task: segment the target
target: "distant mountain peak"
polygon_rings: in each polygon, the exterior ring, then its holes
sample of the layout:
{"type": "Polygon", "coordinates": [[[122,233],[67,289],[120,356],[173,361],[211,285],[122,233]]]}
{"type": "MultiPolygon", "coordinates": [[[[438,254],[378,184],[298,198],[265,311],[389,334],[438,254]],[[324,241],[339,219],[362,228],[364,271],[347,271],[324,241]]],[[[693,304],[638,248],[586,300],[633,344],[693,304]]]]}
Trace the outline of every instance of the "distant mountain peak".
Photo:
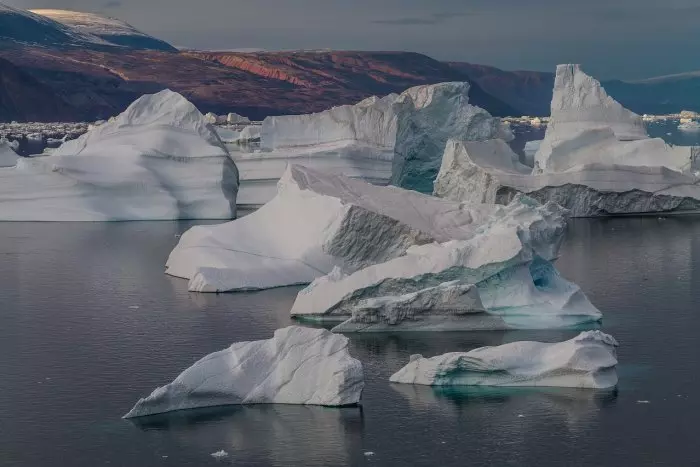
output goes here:
{"type": "Polygon", "coordinates": [[[112,44],[136,49],[170,51],[175,52],[176,48],[166,42],[140,31],[125,21],[96,13],[54,9],[35,9],[30,12],[48,18],[84,34],[98,37],[103,40],[112,44]]]}
{"type": "Polygon", "coordinates": [[[140,31],[123,21],[93,13],[86,13],[61,10],[35,10],[31,11],[14,8],[0,3],[0,45],[35,45],[58,48],[117,48],[142,50],[177,51],[173,46],[140,31]]]}

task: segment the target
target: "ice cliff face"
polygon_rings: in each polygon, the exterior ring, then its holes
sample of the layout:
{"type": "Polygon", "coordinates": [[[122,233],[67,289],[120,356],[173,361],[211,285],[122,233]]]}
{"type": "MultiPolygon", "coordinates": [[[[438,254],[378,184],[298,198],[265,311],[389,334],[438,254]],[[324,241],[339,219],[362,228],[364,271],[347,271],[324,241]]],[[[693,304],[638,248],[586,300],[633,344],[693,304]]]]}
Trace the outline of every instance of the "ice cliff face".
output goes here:
{"type": "Polygon", "coordinates": [[[502,138],[509,141],[514,137],[509,129],[498,120],[481,108],[468,104],[469,84],[464,82],[453,82],[412,88],[403,93],[394,105],[394,111],[397,115],[396,132],[391,184],[425,193],[431,193],[447,140],[453,138],[464,140],[483,140],[502,138]]]}
{"type": "Polygon", "coordinates": [[[349,339],[325,330],[293,326],[275,331],[273,339],[236,343],[224,350],[206,356],[181,373],[174,381],[165,386],[155,389],[151,395],[140,400],[124,417],[131,418],[179,410],[239,404],[297,404],[335,406],[353,405],[359,403],[364,385],[362,364],[350,356],[347,348],[349,339]]]}
{"type": "Polygon", "coordinates": [[[0,169],[0,219],[35,221],[92,221],[230,218],[235,216],[238,171],[217,134],[195,107],[180,95],[168,90],[141,97],[117,117],[91,130],[77,139],[65,143],[47,156],[19,160],[16,167],[0,169]]]}
{"type": "Polygon", "coordinates": [[[640,119],[607,96],[596,80],[583,74],[577,66],[567,65],[558,67],[550,125],[535,157],[535,166],[530,176],[524,167],[514,162],[516,157],[506,145],[496,140],[479,143],[454,141],[447,144],[440,172],[434,187],[435,195],[456,201],[507,203],[517,193],[524,193],[541,202],[553,201],[567,208],[574,217],[674,211],[697,211],[700,207],[700,180],[697,176],[700,152],[699,148],[669,146],[660,139],[647,138],[640,119]]]}
{"type": "Polygon", "coordinates": [[[339,106],[319,113],[304,115],[267,117],[263,122],[261,137],[262,149],[273,150],[344,143],[360,143],[392,150],[396,136],[396,121],[392,106],[398,95],[391,94],[382,98],[368,98],[355,105],[339,106]]]}
{"type": "Polygon", "coordinates": [[[483,347],[465,353],[457,352],[429,358],[416,355],[412,356],[409,363],[390,378],[390,382],[399,383],[438,386],[539,386],[602,389],[614,387],[618,381],[616,370],[617,360],[616,350],[618,343],[614,338],[599,331],[588,331],[568,341],[558,343],[516,342],[495,347],[483,347]]]}
{"type": "Polygon", "coordinates": [[[534,328],[563,327],[594,322],[600,319],[600,312],[591,305],[578,287],[560,277],[548,260],[556,257],[565,227],[565,214],[555,205],[540,206],[532,200],[517,198],[508,206],[488,206],[489,212],[464,231],[464,239],[411,247],[402,256],[348,273],[336,269],[331,274],[317,279],[299,293],[290,313],[297,318],[321,321],[342,321],[335,331],[341,332],[375,330],[382,327],[397,330],[413,330],[422,326],[432,330],[534,328]],[[446,287],[464,287],[468,291],[470,285],[476,286],[480,299],[462,294],[444,293],[446,287]]]}

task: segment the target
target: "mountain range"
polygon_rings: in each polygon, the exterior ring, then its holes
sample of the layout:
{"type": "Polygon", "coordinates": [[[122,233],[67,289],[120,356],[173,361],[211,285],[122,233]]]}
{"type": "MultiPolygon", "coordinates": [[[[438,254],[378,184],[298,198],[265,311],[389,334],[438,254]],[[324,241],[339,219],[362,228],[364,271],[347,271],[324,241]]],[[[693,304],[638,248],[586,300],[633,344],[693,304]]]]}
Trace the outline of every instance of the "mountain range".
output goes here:
{"type": "MultiPolygon", "coordinates": [[[[470,81],[470,101],[499,116],[548,116],[554,77],[553,73],[529,71],[505,71],[493,67],[460,62],[442,62],[421,54],[408,52],[346,51],[230,52],[180,50],[119,20],[95,14],[57,10],[21,10],[0,5],[0,120],[37,121],[79,121],[103,119],[118,113],[140,95],[170,88],[183,94],[205,112],[225,113],[233,111],[257,120],[269,115],[317,112],[336,105],[355,103],[369,96],[400,92],[411,86],[448,81],[470,81]]],[[[608,81],[603,83],[609,93],[627,107],[637,112],[658,114],[700,109],[700,73],[688,73],[637,82],[608,81]]]]}

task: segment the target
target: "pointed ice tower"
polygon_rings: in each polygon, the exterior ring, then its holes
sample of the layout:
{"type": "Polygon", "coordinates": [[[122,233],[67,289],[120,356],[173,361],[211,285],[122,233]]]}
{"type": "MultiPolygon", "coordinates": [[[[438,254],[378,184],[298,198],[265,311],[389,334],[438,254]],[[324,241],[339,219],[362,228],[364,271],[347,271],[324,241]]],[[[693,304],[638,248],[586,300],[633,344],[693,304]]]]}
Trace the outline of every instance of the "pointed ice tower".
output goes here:
{"type": "Polygon", "coordinates": [[[580,145],[595,143],[599,140],[613,137],[619,141],[632,141],[648,138],[642,117],[625,108],[606,93],[599,81],[586,74],[580,69],[580,65],[564,64],[557,67],[551,107],[551,116],[544,140],[535,156],[535,171],[546,171],[550,157],[555,148],[563,142],[578,141],[580,145]]]}

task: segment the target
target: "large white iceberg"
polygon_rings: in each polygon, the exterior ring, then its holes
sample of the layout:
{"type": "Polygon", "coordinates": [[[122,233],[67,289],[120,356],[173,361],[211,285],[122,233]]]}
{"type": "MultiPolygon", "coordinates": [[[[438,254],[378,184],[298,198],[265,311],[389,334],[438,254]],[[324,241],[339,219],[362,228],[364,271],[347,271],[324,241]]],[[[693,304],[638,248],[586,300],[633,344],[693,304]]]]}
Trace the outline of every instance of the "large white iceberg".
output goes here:
{"type": "Polygon", "coordinates": [[[299,164],[333,174],[364,180],[374,184],[386,185],[391,177],[393,153],[396,134],[396,116],[392,107],[398,96],[391,94],[382,98],[372,97],[353,105],[338,106],[322,112],[304,115],[275,116],[266,118],[260,127],[250,127],[260,141],[260,149],[256,151],[231,151],[241,174],[241,187],[238,197],[238,205],[244,207],[260,207],[276,196],[276,185],[284,173],[288,164],[299,164]]]}
{"type": "Polygon", "coordinates": [[[364,180],[377,185],[385,185],[391,182],[395,185],[424,192],[431,192],[447,138],[474,139],[513,138],[509,128],[485,111],[468,103],[469,84],[464,82],[449,82],[410,88],[399,95],[393,94],[383,97],[370,97],[354,105],[339,106],[322,112],[306,115],[275,116],[266,118],[262,125],[259,151],[237,151],[232,153],[241,173],[241,188],[238,199],[241,206],[259,207],[275,196],[275,185],[288,163],[299,164],[333,174],[364,180]]]}
{"type": "Polygon", "coordinates": [[[402,256],[346,273],[337,267],[332,273],[317,279],[299,293],[291,310],[292,317],[313,321],[342,322],[333,330],[337,332],[364,332],[386,330],[449,330],[531,328],[557,328],[597,322],[602,315],[588,300],[578,287],[562,278],[549,261],[557,256],[565,228],[565,213],[553,203],[542,206],[526,198],[518,197],[507,206],[483,205],[472,208],[473,222],[460,227],[462,239],[412,246],[402,256]],[[476,288],[471,295],[465,295],[473,284],[476,288]]]}
{"type": "Polygon", "coordinates": [[[463,82],[451,82],[412,88],[402,94],[394,106],[397,117],[395,145],[391,184],[425,193],[432,193],[433,183],[439,170],[446,143],[451,138],[463,140],[486,140],[500,138],[509,141],[514,137],[510,128],[484,110],[468,103],[469,83],[463,82]]]}
{"type": "Polygon", "coordinates": [[[301,166],[291,165],[278,184],[278,194],[274,199],[255,212],[226,224],[194,227],[184,234],[168,259],[166,273],[179,277],[190,279],[190,291],[216,292],[257,289],[306,283],[331,272],[336,265],[351,270],[400,256],[411,246],[436,241],[442,242],[471,235],[469,227],[485,215],[488,209],[467,209],[462,205],[394,187],[382,187],[346,177],[329,174],[301,166]]]}
{"type": "Polygon", "coordinates": [[[616,369],[617,361],[616,348],[618,344],[614,338],[599,331],[587,331],[570,340],[560,343],[516,342],[494,347],[483,347],[464,353],[458,352],[427,358],[417,355],[411,356],[409,363],[390,378],[390,382],[436,386],[530,386],[604,389],[616,386],[618,381],[616,369]]]}
{"type": "Polygon", "coordinates": [[[577,65],[559,65],[557,72],[550,125],[535,157],[535,167],[530,175],[523,166],[516,163],[518,157],[504,144],[491,140],[484,145],[455,141],[447,144],[440,172],[434,187],[434,194],[453,200],[507,203],[517,193],[523,193],[542,202],[553,201],[569,209],[573,217],[673,211],[698,211],[700,207],[700,179],[697,174],[700,149],[693,147],[670,146],[660,139],[649,138],[644,132],[641,118],[625,109],[607,95],[598,82],[583,73],[577,65]]]}
{"type": "Polygon", "coordinates": [[[117,117],[74,140],[66,142],[47,156],[19,159],[15,167],[0,168],[0,220],[27,221],[96,221],[189,219],[204,218],[227,219],[235,217],[238,171],[228,152],[214,130],[195,107],[179,94],[168,90],[139,98],[117,117]]]}
{"type": "Polygon", "coordinates": [[[348,339],[325,330],[291,326],[275,331],[273,339],[236,343],[226,349],[206,356],[181,373],[175,380],[167,385],[156,389],[147,397],[139,400],[136,404],[124,417],[130,418],[180,410],[241,404],[295,404],[337,406],[353,405],[359,403],[364,385],[363,371],[361,362],[351,357],[347,349],[348,339]]]}

